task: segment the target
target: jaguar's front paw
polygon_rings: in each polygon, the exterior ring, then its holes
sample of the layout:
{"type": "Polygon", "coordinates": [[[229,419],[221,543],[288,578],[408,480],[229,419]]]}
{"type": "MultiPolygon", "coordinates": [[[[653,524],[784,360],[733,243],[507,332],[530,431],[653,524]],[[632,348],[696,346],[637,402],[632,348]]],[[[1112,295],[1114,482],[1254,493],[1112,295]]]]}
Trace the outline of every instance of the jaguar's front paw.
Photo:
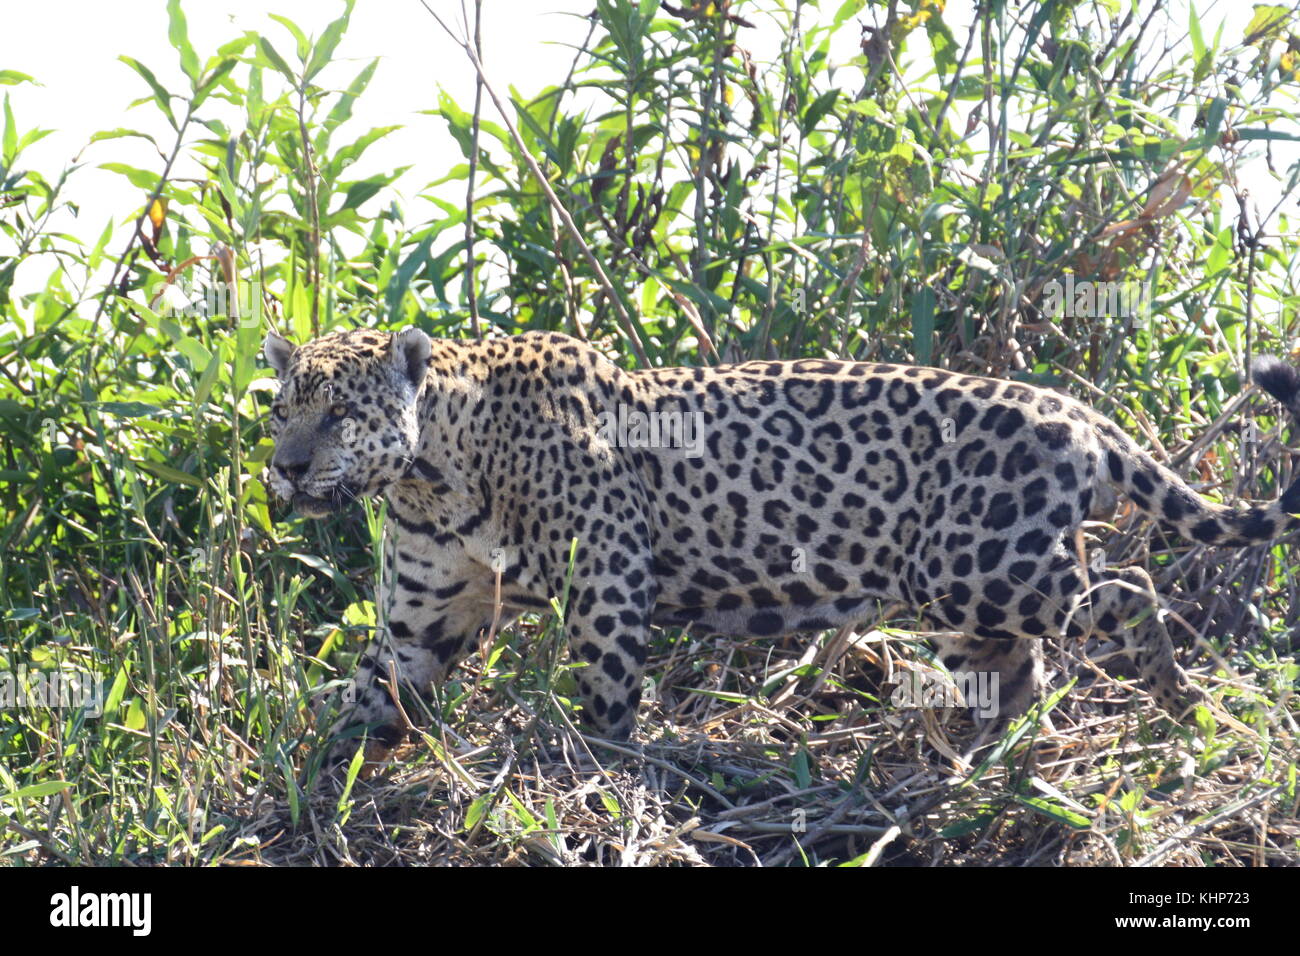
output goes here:
{"type": "MultiPolygon", "coordinates": [[[[336,739],[330,744],[323,767],[323,775],[340,779],[346,774],[356,756],[358,748],[363,748],[361,766],[357,779],[367,779],[379,771],[386,762],[391,753],[405,736],[401,728],[393,725],[387,725],[369,730],[366,735],[352,735],[336,739]]],[[[350,725],[336,725],[334,737],[340,732],[347,730],[350,725]]]]}
{"type": "Polygon", "coordinates": [[[1188,723],[1193,721],[1195,709],[1202,706],[1213,711],[1213,702],[1210,696],[1201,688],[1194,684],[1180,667],[1171,675],[1162,675],[1167,679],[1156,683],[1152,690],[1156,700],[1165,711],[1178,722],[1188,723]]]}

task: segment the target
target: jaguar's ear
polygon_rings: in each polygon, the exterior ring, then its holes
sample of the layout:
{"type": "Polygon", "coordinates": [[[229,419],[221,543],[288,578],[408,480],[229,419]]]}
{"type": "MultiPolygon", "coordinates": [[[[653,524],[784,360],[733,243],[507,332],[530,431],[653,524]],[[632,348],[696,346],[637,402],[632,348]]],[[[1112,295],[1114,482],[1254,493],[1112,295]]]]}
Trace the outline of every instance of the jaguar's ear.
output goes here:
{"type": "Polygon", "coordinates": [[[390,359],[417,389],[423,384],[431,353],[431,340],[427,334],[415,327],[409,326],[393,334],[390,346],[390,359]]]}
{"type": "Polygon", "coordinates": [[[263,353],[268,363],[276,372],[278,376],[282,376],[287,368],[295,348],[292,343],[272,330],[266,337],[263,344],[263,353]]]}

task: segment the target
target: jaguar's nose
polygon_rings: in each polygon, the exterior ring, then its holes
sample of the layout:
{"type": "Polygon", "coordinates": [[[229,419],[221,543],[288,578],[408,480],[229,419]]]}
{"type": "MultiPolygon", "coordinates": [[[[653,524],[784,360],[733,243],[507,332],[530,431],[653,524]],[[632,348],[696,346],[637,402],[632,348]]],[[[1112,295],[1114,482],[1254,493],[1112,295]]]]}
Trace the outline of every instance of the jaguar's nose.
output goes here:
{"type": "Polygon", "coordinates": [[[311,456],[297,456],[290,454],[278,454],[273,457],[273,463],[285,476],[288,480],[296,485],[306,474],[311,465],[311,456]]]}

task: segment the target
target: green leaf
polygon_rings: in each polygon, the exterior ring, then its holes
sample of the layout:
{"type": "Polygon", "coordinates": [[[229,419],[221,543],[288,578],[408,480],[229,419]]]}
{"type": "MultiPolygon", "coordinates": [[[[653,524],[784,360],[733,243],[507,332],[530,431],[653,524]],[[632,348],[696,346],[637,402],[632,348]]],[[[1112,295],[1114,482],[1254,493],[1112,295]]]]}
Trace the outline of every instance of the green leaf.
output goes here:
{"type": "Polygon", "coordinates": [[[832,22],[831,27],[832,32],[836,30],[847,20],[851,17],[856,15],[866,6],[866,0],[845,0],[835,15],[832,22]]]}
{"type": "Polygon", "coordinates": [[[347,807],[352,790],[362,768],[364,764],[364,758],[365,752],[364,743],[359,742],[357,749],[350,761],[345,780],[345,784],[337,805],[338,813],[347,816],[347,807]]]}
{"type": "Polygon", "coordinates": [[[200,380],[195,389],[194,404],[199,407],[206,401],[220,374],[224,367],[224,363],[219,356],[214,356],[209,362],[200,380]]]}
{"type": "Polygon", "coordinates": [[[1217,722],[1208,708],[1202,705],[1198,705],[1194,710],[1194,720],[1202,736],[1208,740],[1212,740],[1216,734],[1217,730],[1217,722]]]}
{"type": "Polygon", "coordinates": [[[128,711],[123,723],[128,729],[140,731],[145,729],[147,725],[147,717],[144,708],[143,702],[141,698],[133,698],[128,707],[128,711]]]}
{"type": "Polygon", "coordinates": [[[8,94],[6,93],[3,106],[4,120],[3,134],[0,140],[0,154],[3,158],[3,167],[11,166],[17,153],[17,132],[8,94]]]}
{"type": "Polygon", "coordinates": [[[1236,132],[1241,140],[1264,140],[1293,141],[1300,142],[1300,134],[1290,133],[1269,129],[1237,129],[1236,132]]]}
{"type": "Polygon", "coordinates": [[[951,31],[937,11],[932,11],[932,16],[925,22],[926,30],[930,40],[936,67],[941,76],[945,76],[957,67],[957,55],[958,45],[951,31]]]}
{"type": "Polygon", "coordinates": [[[484,817],[490,800],[490,795],[483,794],[473,800],[466,810],[464,828],[466,832],[472,831],[484,817]]]}
{"type": "Polygon", "coordinates": [[[1273,39],[1280,31],[1291,15],[1291,9],[1284,5],[1256,4],[1253,9],[1254,13],[1245,30],[1244,42],[1248,44],[1254,44],[1263,39],[1273,39]]]}
{"type": "Polygon", "coordinates": [[[1201,23],[1194,4],[1189,2],[1189,32],[1192,48],[1194,62],[1199,62],[1205,55],[1206,49],[1202,33],[1201,23]]]}
{"type": "Polygon", "coordinates": [[[127,418],[152,417],[159,415],[163,410],[158,406],[137,401],[127,402],[108,401],[96,403],[96,407],[116,416],[127,418]]]}
{"type": "Polygon", "coordinates": [[[166,465],[146,460],[139,460],[134,463],[143,470],[157,477],[170,482],[196,488],[202,488],[203,484],[197,477],[166,465]]]}
{"type": "Polygon", "coordinates": [[[74,786],[73,782],[61,780],[51,780],[34,784],[21,788],[14,792],[6,794],[0,794],[0,802],[17,803],[25,800],[42,798],[69,789],[74,786]]]}
{"type": "MultiPolygon", "coordinates": [[[[347,89],[341,95],[322,124],[322,134],[328,141],[328,134],[350,118],[355,101],[367,87],[372,79],[379,62],[377,58],[370,61],[357,75],[347,89]]],[[[320,148],[320,137],[318,137],[318,148],[320,148]]]]}
{"type": "Polygon", "coordinates": [[[937,835],[942,839],[946,840],[968,835],[981,830],[988,826],[997,817],[992,812],[958,821],[940,830],[937,835]]]}
{"type": "Polygon", "coordinates": [[[122,128],[117,128],[110,130],[103,130],[95,132],[90,138],[89,143],[93,143],[105,140],[127,137],[136,137],[145,139],[157,146],[156,140],[151,135],[134,130],[122,128]]]}
{"type": "Polygon", "coordinates": [[[267,64],[281,73],[296,90],[298,86],[298,80],[283,59],[265,37],[259,37],[259,48],[267,64]]]}
{"type": "Polygon", "coordinates": [[[124,175],[134,186],[151,195],[157,188],[159,184],[159,178],[156,173],[114,162],[100,163],[98,167],[124,175]]]}
{"type": "Polygon", "coordinates": [[[1091,821],[1086,817],[1055,802],[1034,796],[1016,795],[1016,801],[1058,822],[1079,830],[1091,830],[1091,821]]]}
{"type": "Polygon", "coordinates": [[[356,0],[345,0],[345,9],[342,15],[327,26],[310,58],[305,71],[305,81],[309,81],[328,64],[348,24],[356,0]]]}
{"type": "Polygon", "coordinates": [[[177,349],[190,360],[195,368],[206,368],[212,357],[211,352],[196,339],[190,336],[184,336],[177,343],[177,349]]]}
{"type": "Polygon", "coordinates": [[[167,10],[169,22],[168,34],[170,43],[180,53],[180,64],[183,71],[189,78],[196,89],[201,71],[198,58],[188,38],[187,23],[179,0],[167,0],[167,10]]]}
{"type": "Polygon", "coordinates": [[[117,59],[132,67],[146,82],[153,92],[154,100],[163,112],[173,129],[178,128],[170,106],[172,95],[162,86],[148,67],[131,57],[123,55],[117,59]]]}
{"type": "Polygon", "coordinates": [[[1226,98],[1220,97],[1214,97],[1207,108],[1204,141],[1207,148],[1217,143],[1219,131],[1221,127],[1227,104],[1226,98]]]}
{"type": "Polygon", "coordinates": [[[307,37],[297,25],[286,17],[272,13],[268,16],[288,29],[296,41],[296,51],[299,61],[306,62],[310,52],[310,43],[307,37]]]}
{"type": "Polygon", "coordinates": [[[30,145],[44,138],[54,132],[54,130],[36,129],[32,129],[23,134],[18,143],[17,150],[20,152],[30,145]]]}
{"type": "Polygon", "coordinates": [[[506,795],[515,808],[517,817],[525,825],[525,832],[540,828],[541,824],[533,814],[527,808],[512,791],[507,790],[506,795]]]}
{"type": "Polygon", "coordinates": [[[128,664],[124,661],[117,673],[104,705],[104,714],[115,714],[121,704],[128,685],[128,664]]]}
{"type": "Polygon", "coordinates": [[[374,196],[390,181],[390,176],[380,174],[368,179],[348,184],[340,209],[355,209],[374,196]]]}
{"type": "Polygon", "coordinates": [[[223,60],[209,73],[203,78],[191,101],[191,110],[195,108],[208,97],[225,75],[229,73],[238,62],[236,58],[230,57],[223,60]]]}
{"type": "Polygon", "coordinates": [[[801,789],[806,789],[811,786],[812,778],[809,755],[806,747],[801,747],[796,754],[792,763],[792,768],[797,786],[801,789]]]}
{"type": "Polygon", "coordinates": [[[39,85],[32,77],[24,73],[14,70],[5,69],[0,71],[0,85],[16,85],[26,82],[39,85]]]}
{"type": "Polygon", "coordinates": [[[385,291],[385,302],[387,313],[390,317],[397,315],[402,300],[417,269],[427,262],[434,235],[431,230],[407,257],[399,268],[385,291]]]}
{"type": "Polygon", "coordinates": [[[930,365],[932,354],[936,297],[934,291],[927,286],[922,288],[912,295],[911,320],[913,335],[913,346],[917,365],[930,365]]]}
{"type": "Polygon", "coordinates": [[[811,133],[823,117],[832,110],[840,92],[838,88],[832,88],[819,96],[808,108],[805,113],[801,124],[805,134],[811,133]]]}
{"type": "MultiPolygon", "coordinates": [[[[326,163],[326,168],[329,172],[328,179],[335,179],[349,166],[356,161],[369,146],[378,140],[401,128],[399,125],[373,128],[360,136],[353,142],[339,149],[326,163]]],[[[326,152],[322,148],[321,153],[326,152]]]]}
{"type": "Polygon", "coordinates": [[[1209,251],[1206,261],[1206,277],[1212,277],[1217,275],[1229,266],[1235,246],[1235,234],[1232,226],[1227,226],[1216,237],[1215,243],[1209,251]]]}

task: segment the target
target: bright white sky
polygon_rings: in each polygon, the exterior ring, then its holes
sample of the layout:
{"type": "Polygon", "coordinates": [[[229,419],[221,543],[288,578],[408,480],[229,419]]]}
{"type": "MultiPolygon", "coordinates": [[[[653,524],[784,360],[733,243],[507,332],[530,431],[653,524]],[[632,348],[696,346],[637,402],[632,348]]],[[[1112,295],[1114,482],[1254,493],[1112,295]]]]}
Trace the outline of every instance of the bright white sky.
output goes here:
{"type": "MultiPolygon", "coordinates": [[[[121,127],[145,130],[167,145],[170,131],[152,103],[127,111],[127,103],[149,93],[142,80],[116,57],[124,53],[150,66],[169,89],[182,88],[177,58],[167,39],[167,18],[163,1],[106,3],[93,0],[0,0],[0,67],[32,74],[43,86],[0,87],[10,95],[20,131],[36,126],[58,131],[25,152],[22,166],[41,170],[49,179],[84,148],[93,131],[121,127]]],[[[405,128],[374,145],[348,179],[406,164],[414,167],[397,185],[407,200],[407,223],[428,220],[434,208],[413,198],[423,186],[463,160],[442,119],[418,112],[436,106],[436,88],[441,85],[465,110],[473,106],[473,70],[462,52],[441,30],[418,0],[359,0],[333,66],[318,81],[344,86],[371,57],[380,56],[381,64],[350,125],[335,136],[335,145],[345,143],[372,126],[400,124],[405,128]]],[[[484,58],[491,79],[501,93],[512,84],[526,95],[562,80],[589,25],[582,15],[594,6],[593,0],[484,0],[484,58]]],[[[342,9],[342,3],[314,0],[210,0],[204,4],[190,0],[184,4],[192,41],[202,60],[244,30],[263,32],[292,63],[293,40],[267,13],[285,15],[317,37],[342,9]]],[[[81,205],[81,220],[58,225],[91,244],[110,217],[120,224],[138,214],[142,196],[119,175],[93,167],[110,160],[151,169],[161,168],[157,154],[143,140],[119,139],[93,144],[80,157],[87,167],[73,177],[69,194],[81,205]]],[[[1203,0],[1199,5],[1207,42],[1225,20],[1225,44],[1239,39],[1252,10],[1248,3],[1203,0]]],[[[743,40],[760,63],[774,55],[783,36],[774,23],[757,19],[755,29],[742,31],[743,40]]],[[[53,267],[40,259],[18,275],[17,292],[39,289],[53,267]]],[[[832,58],[842,63],[857,52],[858,26],[847,22],[832,58]]],[[[950,0],[945,17],[962,43],[971,4],[950,0]]],[[[459,0],[428,0],[453,26],[459,15],[459,0]]],[[[840,0],[823,0],[827,16],[840,6],[840,0]]],[[[115,238],[109,249],[117,252],[125,239],[115,238]]],[[[1186,22],[1186,14],[1175,12],[1175,22],[1186,22]]],[[[448,188],[463,195],[463,182],[448,188]]],[[[489,103],[484,114],[495,119],[489,103]]]]}
{"type": "MultiPolygon", "coordinates": [[[[164,2],[105,3],[92,0],[44,0],[38,4],[0,0],[0,67],[32,75],[43,86],[0,87],[10,95],[20,131],[36,126],[58,131],[25,151],[21,166],[41,170],[50,180],[84,148],[94,132],[123,126],[151,133],[166,148],[173,134],[152,102],[127,111],[127,104],[149,92],[142,79],[117,57],[128,55],[149,66],[168,90],[183,89],[178,59],[167,40],[168,23],[164,2]]],[[[463,52],[447,37],[417,0],[360,0],[331,67],[319,80],[344,86],[371,58],[381,57],[380,65],[351,122],[333,138],[341,146],[373,126],[401,125],[405,127],[373,145],[348,179],[404,165],[415,166],[397,185],[408,198],[462,160],[442,118],[418,112],[435,107],[438,85],[466,109],[473,107],[474,73],[463,52]]],[[[486,0],[484,7],[484,60],[500,93],[513,84],[526,94],[563,78],[574,55],[569,47],[585,37],[586,21],[555,10],[580,6],[564,0],[486,0]]],[[[201,4],[184,2],[191,41],[202,60],[246,30],[264,33],[291,64],[295,45],[286,28],[267,17],[269,11],[290,18],[307,34],[317,36],[342,12],[343,3],[314,0],[220,0],[201,4]]],[[[138,215],[143,197],[121,175],[93,167],[107,160],[159,170],[159,156],[141,139],[115,139],[93,144],[80,157],[87,166],[71,179],[69,193],[81,207],[80,223],[63,223],[67,231],[92,244],[111,216],[119,224],[138,215]]],[[[16,284],[20,292],[40,288],[52,267],[48,260],[32,262],[16,284]]],[[[460,3],[432,0],[430,4],[455,29],[460,3]]],[[[428,218],[430,206],[408,206],[408,223],[428,218]]],[[[125,237],[109,247],[118,251],[125,237]]]]}

